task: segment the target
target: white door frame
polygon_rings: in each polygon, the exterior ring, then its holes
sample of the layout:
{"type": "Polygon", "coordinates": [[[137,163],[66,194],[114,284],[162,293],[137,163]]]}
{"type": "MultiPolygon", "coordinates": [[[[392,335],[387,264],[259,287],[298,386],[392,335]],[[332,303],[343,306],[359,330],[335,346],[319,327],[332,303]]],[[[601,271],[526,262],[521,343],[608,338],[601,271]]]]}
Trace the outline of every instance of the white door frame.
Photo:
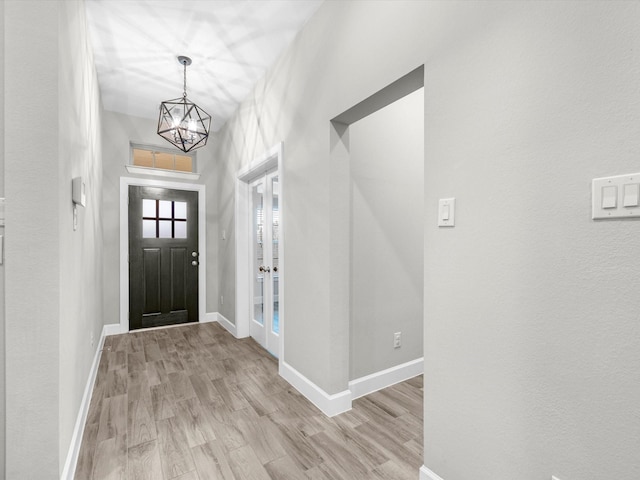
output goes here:
{"type": "Polygon", "coordinates": [[[128,217],[128,190],[130,185],[156,187],[177,190],[198,191],[198,242],[199,260],[198,283],[198,311],[199,321],[204,322],[206,315],[206,202],[206,187],[202,184],[190,184],[179,182],[140,178],[120,177],[120,330],[119,334],[129,332],[129,270],[128,260],[129,240],[128,217]]]}
{"type": "Polygon", "coordinates": [[[250,246],[251,226],[250,222],[251,202],[249,185],[251,181],[271,170],[277,169],[279,182],[279,327],[279,361],[282,362],[284,355],[284,332],[285,328],[284,295],[285,249],[283,208],[285,192],[283,174],[283,143],[279,142],[264,155],[255,159],[246,167],[238,171],[236,178],[235,213],[236,269],[236,337],[241,338],[250,336],[251,309],[253,305],[250,280],[252,275],[250,261],[251,257],[250,246]]]}

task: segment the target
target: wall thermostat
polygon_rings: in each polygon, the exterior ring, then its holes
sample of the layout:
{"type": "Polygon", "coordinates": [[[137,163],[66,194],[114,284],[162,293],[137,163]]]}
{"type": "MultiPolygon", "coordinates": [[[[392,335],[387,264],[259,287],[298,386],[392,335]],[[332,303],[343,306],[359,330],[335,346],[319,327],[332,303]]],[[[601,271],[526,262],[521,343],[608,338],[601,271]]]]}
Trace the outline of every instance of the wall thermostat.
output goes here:
{"type": "Polygon", "coordinates": [[[86,204],[86,196],[85,183],[83,177],[75,177],[72,181],[72,200],[74,204],[79,205],[84,207],[86,204]]]}

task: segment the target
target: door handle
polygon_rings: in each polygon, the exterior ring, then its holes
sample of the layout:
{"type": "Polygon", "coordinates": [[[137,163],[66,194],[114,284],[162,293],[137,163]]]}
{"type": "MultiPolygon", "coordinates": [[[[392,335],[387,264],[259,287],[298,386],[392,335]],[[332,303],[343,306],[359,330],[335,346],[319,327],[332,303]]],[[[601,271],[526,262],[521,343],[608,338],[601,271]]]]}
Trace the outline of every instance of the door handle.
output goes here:
{"type": "Polygon", "coordinates": [[[260,266],[259,269],[260,272],[264,272],[269,273],[271,270],[269,266],[260,266]]]}
{"type": "Polygon", "coordinates": [[[198,257],[199,253],[195,251],[192,252],[192,257],[198,257]]]}
{"type": "Polygon", "coordinates": [[[191,262],[192,266],[198,266],[198,264],[199,264],[197,260],[194,260],[191,262]]]}

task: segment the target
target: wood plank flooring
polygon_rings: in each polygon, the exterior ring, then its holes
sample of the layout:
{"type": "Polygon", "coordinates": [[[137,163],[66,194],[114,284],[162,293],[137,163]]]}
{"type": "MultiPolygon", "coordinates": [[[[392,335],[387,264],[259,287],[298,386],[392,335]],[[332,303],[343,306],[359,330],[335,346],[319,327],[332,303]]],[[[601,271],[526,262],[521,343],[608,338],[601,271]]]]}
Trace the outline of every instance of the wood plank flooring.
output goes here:
{"type": "Polygon", "coordinates": [[[277,374],[277,361],[250,339],[237,340],[216,323],[204,323],[107,337],[99,366],[75,475],[76,480],[126,479],[131,480],[370,480],[415,480],[422,462],[423,442],[422,376],[412,379],[355,401],[352,410],[329,419],[277,374]]]}

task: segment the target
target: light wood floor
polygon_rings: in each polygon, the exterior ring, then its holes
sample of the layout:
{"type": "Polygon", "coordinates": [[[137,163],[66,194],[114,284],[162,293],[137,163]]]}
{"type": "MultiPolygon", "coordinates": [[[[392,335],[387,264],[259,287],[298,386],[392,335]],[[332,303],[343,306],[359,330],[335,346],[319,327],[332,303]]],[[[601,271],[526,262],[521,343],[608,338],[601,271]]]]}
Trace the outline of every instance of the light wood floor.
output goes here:
{"type": "Polygon", "coordinates": [[[422,376],[354,401],[352,411],[331,418],[325,416],[277,374],[277,362],[251,339],[237,340],[215,322],[107,337],[100,364],[83,438],[75,479],[226,480],[321,480],[416,479],[422,462],[422,376]]]}

